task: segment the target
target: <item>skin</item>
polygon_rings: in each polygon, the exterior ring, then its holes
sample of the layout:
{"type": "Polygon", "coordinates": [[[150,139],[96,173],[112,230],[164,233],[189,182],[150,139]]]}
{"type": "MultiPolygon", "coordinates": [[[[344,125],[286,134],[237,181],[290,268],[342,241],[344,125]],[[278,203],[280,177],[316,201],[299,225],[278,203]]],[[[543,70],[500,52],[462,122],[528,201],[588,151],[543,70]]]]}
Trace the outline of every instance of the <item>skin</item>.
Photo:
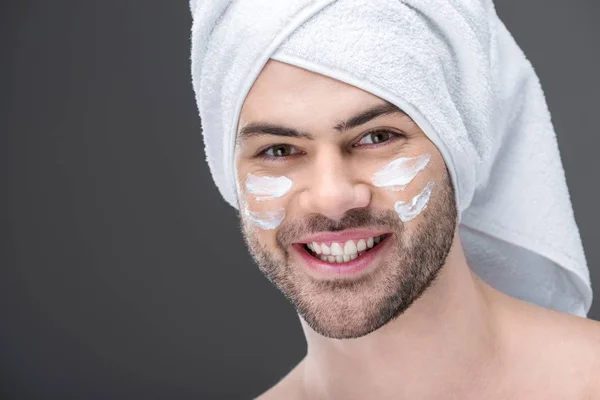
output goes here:
{"type": "Polygon", "coordinates": [[[281,198],[259,203],[239,185],[240,206],[260,211],[285,207],[286,220],[275,230],[260,230],[240,214],[244,238],[260,269],[296,307],[307,342],[307,354],[295,368],[258,399],[516,399],[590,399],[600,397],[600,340],[599,322],[547,309],[512,298],[481,281],[468,266],[457,229],[453,190],[444,161],[436,147],[409,117],[401,113],[386,114],[342,133],[332,127],[360,112],[385,103],[382,99],[345,83],[280,62],[270,60],[256,81],[241,110],[236,151],[236,172],[240,184],[248,173],[265,176],[288,176],[294,183],[292,190],[281,198]],[[361,280],[339,279],[329,283],[310,275],[291,246],[302,234],[356,227],[364,223],[371,228],[378,224],[392,235],[392,242],[376,257],[377,268],[361,280]],[[431,156],[430,164],[400,193],[373,186],[369,177],[397,157],[412,157],[428,152],[431,156]],[[393,211],[394,201],[411,199],[431,180],[435,185],[428,208],[413,220],[402,224],[393,211]],[[254,122],[290,126],[314,136],[310,139],[257,134],[241,140],[239,132],[254,122]],[[369,135],[373,130],[385,128],[400,135],[369,135]],[[268,155],[279,155],[278,159],[256,157],[267,148],[268,155]]]}

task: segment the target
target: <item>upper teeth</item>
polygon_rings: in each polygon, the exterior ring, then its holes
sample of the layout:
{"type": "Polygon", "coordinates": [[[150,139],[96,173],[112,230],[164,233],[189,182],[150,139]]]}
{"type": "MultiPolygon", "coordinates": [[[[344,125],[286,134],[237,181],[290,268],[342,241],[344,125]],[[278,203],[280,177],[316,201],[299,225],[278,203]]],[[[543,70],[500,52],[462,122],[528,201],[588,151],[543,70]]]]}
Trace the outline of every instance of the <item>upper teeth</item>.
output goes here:
{"type": "Polygon", "coordinates": [[[332,242],[328,244],[323,242],[317,243],[318,242],[307,243],[307,247],[318,255],[329,255],[334,257],[341,256],[349,256],[358,255],[358,252],[366,250],[368,248],[372,248],[373,246],[381,241],[382,236],[370,237],[357,240],[349,240],[343,243],[337,242],[332,242]]]}

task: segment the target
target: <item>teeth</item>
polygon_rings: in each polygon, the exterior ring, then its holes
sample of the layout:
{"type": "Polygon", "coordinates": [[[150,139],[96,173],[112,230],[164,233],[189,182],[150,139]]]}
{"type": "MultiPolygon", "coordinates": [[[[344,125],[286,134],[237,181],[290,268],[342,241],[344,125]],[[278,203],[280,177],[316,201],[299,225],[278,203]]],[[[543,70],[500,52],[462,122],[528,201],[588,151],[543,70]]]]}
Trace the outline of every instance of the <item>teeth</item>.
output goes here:
{"type": "Polygon", "coordinates": [[[366,241],[364,239],[360,239],[357,244],[357,249],[358,251],[362,251],[366,250],[366,241]]]}
{"type": "Polygon", "coordinates": [[[312,246],[313,251],[317,254],[321,254],[322,250],[321,251],[321,247],[318,243],[314,242],[312,244],[313,248],[312,246]]]}
{"type": "Polygon", "coordinates": [[[354,241],[350,240],[349,240],[345,243],[343,251],[345,255],[347,255],[356,254],[358,250],[357,251],[357,247],[354,241]]]}
{"type": "Polygon", "coordinates": [[[336,242],[333,242],[331,245],[331,254],[335,256],[342,256],[344,253],[344,251],[340,244],[336,242]]]}
{"type": "Polygon", "coordinates": [[[321,260],[333,263],[338,263],[347,262],[356,258],[367,250],[374,247],[374,245],[380,243],[383,237],[383,236],[371,237],[357,241],[349,240],[344,243],[333,242],[329,245],[325,243],[320,243],[314,242],[305,244],[307,247],[318,256],[321,260]]]}

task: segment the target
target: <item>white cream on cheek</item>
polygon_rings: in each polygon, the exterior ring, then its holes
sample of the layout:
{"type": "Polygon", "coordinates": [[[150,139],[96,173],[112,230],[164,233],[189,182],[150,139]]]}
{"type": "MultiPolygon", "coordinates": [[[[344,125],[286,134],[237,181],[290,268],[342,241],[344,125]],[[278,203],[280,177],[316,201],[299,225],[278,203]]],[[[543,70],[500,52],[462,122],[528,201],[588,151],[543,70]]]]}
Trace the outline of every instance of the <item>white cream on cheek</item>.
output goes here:
{"type": "Polygon", "coordinates": [[[285,209],[281,208],[273,211],[255,212],[250,211],[246,206],[244,212],[248,219],[256,226],[264,230],[272,230],[277,228],[281,224],[285,217],[285,209]]]}
{"type": "Polygon", "coordinates": [[[407,185],[414,179],[416,175],[424,169],[428,164],[430,160],[430,154],[425,154],[412,158],[402,157],[391,162],[381,170],[375,173],[372,178],[372,181],[375,186],[384,188],[390,190],[397,191],[404,190],[407,185]]]}
{"type": "Polygon", "coordinates": [[[413,219],[418,215],[426,208],[431,195],[432,188],[434,184],[433,182],[429,182],[421,192],[412,199],[410,203],[407,203],[403,201],[397,201],[395,204],[395,210],[398,214],[402,222],[407,222],[413,219]]]}
{"type": "MultiPolygon", "coordinates": [[[[261,201],[277,199],[282,197],[290,191],[293,183],[290,179],[284,176],[277,177],[261,176],[256,176],[251,174],[247,174],[245,184],[246,190],[249,195],[254,195],[255,201],[261,201]]],[[[244,213],[254,225],[264,230],[269,230],[276,229],[282,223],[285,218],[285,208],[279,208],[271,210],[259,211],[251,211],[246,203],[244,207],[244,213]]]]}
{"type": "Polygon", "coordinates": [[[254,195],[256,200],[259,201],[269,200],[281,197],[288,193],[292,186],[292,181],[288,178],[284,176],[277,177],[263,176],[255,176],[251,174],[247,174],[245,183],[247,192],[250,194],[254,195]]]}
{"type": "MultiPolygon", "coordinates": [[[[425,169],[431,159],[430,154],[425,154],[412,158],[402,157],[391,162],[385,167],[373,175],[372,181],[375,186],[394,191],[399,191],[404,190],[409,183],[415,178],[418,173],[425,169]]],[[[433,182],[429,182],[423,190],[408,203],[401,201],[397,201],[394,208],[402,222],[407,222],[413,219],[423,211],[427,207],[433,186],[433,182]]]]}

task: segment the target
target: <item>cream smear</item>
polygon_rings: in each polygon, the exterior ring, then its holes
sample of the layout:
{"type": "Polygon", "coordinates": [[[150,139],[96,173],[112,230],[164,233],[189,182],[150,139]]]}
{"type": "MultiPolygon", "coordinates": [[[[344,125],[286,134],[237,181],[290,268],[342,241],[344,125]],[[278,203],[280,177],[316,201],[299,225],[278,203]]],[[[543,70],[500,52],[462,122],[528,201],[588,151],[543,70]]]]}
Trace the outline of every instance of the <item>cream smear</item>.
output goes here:
{"type": "Polygon", "coordinates": [[[431,195],[431,191],[433,186],[433,182],[429,182],[421,192],[412,199],[410,203],[407,203],[403,201],[397,201],[395,204],[395,209],[399,216],[402,222],[407,222],[411,220],[421,213],[426,208],[431,195]]]}
{"type": "Polygon", "coordinates": [[[285,217],[285,211],[283,208],[271,211],[259,212],[254,212],[245,207],[244,211],[249,220],[255,225],[260,228],[264,230],[271,230],[277,228],[281,224],[285,217]]]}
{"type": "Polygon", "coordinates": [[[271,200],[276,198],[280,198],[289,192],[292,186],[292,181],[288,178],[284,176],[277,177],[263,176],[256,176],[251,174],[247,174],[245,184],[248,193],[254,195],[256,200],[259,201],[271,200]]]}
{"type": "Polygon", "coordinates": [[[372,178],[372,182],[375,186],[384,188],[390,190],[397,191],[404,190],[407,185],[413,180],[416,175],[426,167],[430,160],[430,153],[412,158],[402,157],[391,162],[381,170],[375,173],[372,178]]]}
{"type": "MultiPolygon", "coordinates": [[[[272,200],[282,197],[289,192],[292,186],[292,181],[288,178],[284,176],[277,177],[263,176],[256,176],[251,174],[247,174],[245,182],[246,189],[249,195],[253,195],[256,201],[261,201],[272,200]]],[[[284,208],[278,208],[273,210],[259,211],[250,211],[247,205],[244,208],[244,213],[251,222],[258,227],[264,230],[269,230],[276,229],[282,222],[285,218],[286,213],[284,208]]]]}

